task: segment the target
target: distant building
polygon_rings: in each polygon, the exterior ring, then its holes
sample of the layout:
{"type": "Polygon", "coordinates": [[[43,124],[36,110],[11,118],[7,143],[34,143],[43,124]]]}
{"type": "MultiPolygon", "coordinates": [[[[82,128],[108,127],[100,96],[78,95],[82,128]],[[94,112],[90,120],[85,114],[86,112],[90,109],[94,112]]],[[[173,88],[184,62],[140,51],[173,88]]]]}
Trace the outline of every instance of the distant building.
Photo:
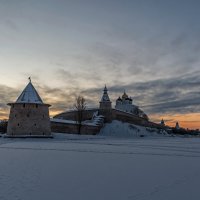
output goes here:
{"type": "Polygon", "coordinates": [[[7,104],[10,106],[10,112],[7,130],[7,135],[10,136],[50,136],[51,134],[50,122],[49,113],[49,109],[50,105],[48,104],[44,104],[42,100],[30,80],[30,81],[16,101],[16,102],[7,104]]]}
{"type": "Polygon", "coordinates": [[[178,129],[176,130],[180,129],[179,123],[177,121],[176,124],[175,129],[178,129]]]}
{"type": "Polygon", "coordinates": [[[160,123],[162,126],[165,126],[165,123],[163,119],[162,119],[160,123]]]}

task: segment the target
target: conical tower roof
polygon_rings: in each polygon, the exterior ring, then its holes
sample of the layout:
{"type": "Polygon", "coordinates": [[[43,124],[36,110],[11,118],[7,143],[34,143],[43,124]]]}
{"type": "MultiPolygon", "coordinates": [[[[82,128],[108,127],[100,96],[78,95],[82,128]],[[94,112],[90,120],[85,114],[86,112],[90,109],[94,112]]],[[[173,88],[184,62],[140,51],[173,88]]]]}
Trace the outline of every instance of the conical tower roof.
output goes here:
{"type": "Polygon", "coordinates": [[[161,125],[165,125],[165,123],[163,119],[161,121],[161,125]]]}
{"type": "Polygon", "coordinates": [[[103,91],[103,95],[101,99],[101,102],[106,102],[104,101],[109,102],[110,102],[110,99],[107,92],[108,91],[106,85],[105,86],[103,91]]]}
{"type": "Polygon", "coordinates": [[[128,98],[128,96],[125,91],[124,89],[124,94],[122,95],[122,99],[124,99],[128,98]]]}
{"type": "Polygon", "coordinates": [[[179,123],[177,121],[176,124],[175,128],[177,129],[180,129],[179,123]]]}
{"type": "Polygon", "coordinates": [[[15,103],[30,103],[43,104],[43,102],[41,98],[31,82],[31,80],[22,92],[20,96],[18,98],[15,103]]]}

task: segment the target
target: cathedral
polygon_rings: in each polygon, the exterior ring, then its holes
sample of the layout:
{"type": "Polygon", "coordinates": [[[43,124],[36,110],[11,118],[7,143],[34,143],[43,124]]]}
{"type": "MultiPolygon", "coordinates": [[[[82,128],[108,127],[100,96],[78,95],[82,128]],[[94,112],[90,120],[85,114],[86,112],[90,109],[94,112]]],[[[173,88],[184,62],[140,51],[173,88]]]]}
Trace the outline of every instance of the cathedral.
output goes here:
{"type": "Polygon", "coordinates": [[[124,93],[121,98],[120,96],[116,101],[115,109],[123,111],[129,113],[136,115],[139,117],[145,118],[148,119],[148,116],[137,106],[133,104],[133,99],[127,95],[125,91],[124,92],[124,93]]]}

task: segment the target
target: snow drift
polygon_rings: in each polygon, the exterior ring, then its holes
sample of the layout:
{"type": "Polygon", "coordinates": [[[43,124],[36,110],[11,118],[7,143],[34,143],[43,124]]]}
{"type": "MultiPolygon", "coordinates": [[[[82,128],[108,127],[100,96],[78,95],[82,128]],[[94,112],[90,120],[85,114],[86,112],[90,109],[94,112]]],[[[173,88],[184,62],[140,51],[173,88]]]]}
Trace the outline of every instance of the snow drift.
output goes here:
{"type": "Polygon", "coordinates": [[[154,128],[144,127],[127,123],[120,122],[120,121],[115,120],[111,122],[113,123],[107,123],[101,130],[99,135],[103,136],[107,136],[124,137],[139,137],[150,136],[167,135],[167,133],[165,130],[161,130],[154,128]]]}

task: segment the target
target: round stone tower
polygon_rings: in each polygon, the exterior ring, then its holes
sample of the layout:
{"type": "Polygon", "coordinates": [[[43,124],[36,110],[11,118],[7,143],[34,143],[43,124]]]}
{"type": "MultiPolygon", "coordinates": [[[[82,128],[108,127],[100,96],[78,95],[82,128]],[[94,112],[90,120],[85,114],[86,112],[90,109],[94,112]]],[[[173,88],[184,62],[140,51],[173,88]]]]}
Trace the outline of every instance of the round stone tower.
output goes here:
{"type": "Polygon", "coordinates": [[[10,136],[43,136],[41,137],[47,136],[51,136],[50,120],[49,115],[49,109],[50,105],[48,104],[44,104],[42,100],[34,87],[31,82],[31,78],[30,81],[16,101],[15,103],[11,103],[7,104],[12,108],[10,108],[10,112],[7,130],[7,135],[10,136]]]}
{"type": "Polygon", "coordinates": [[[112,102],[111,103],[110,99],[108,95],[108,91],[106,85],[103,91],[103,95],[100,102],[98,103],[100,103],[99,110],[100,114],[104,116],[106,121],[108,122],[112,121],[112,104],[111,106],[112,102]]]}

